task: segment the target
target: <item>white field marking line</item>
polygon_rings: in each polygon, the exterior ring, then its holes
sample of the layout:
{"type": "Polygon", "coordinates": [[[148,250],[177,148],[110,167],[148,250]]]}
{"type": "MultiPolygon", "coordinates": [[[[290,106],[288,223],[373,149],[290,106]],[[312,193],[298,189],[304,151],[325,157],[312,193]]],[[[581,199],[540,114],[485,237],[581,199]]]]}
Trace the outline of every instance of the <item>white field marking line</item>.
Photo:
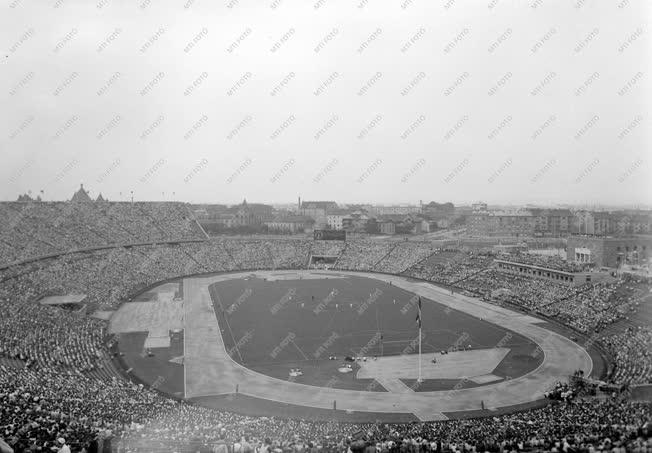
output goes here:
{"type": "MultiPolygon", "coordinates": [[[[230,360],[233,365],[245,371],[250,375],[254,375],[267,380],[278,380],[282,382],[286,381],[275,378],[269,376],[252,370],[240,364],[227,355],[227,360],[230,360]]],[[[456,294],[453,299],[461,300],[466,302],[471,305],[485,309],[491,307],[489,304],[482,303],[476,299],[456,294]]],[[[545,350],[541,349],[544,354],[544,359],[539,367],[523,376],[515,379],[522,380],[527,376],[536,372],[545,364],[546,358],[545,350]]],[[[218,281],[223,281],[235,278],[239,278],[244,275],[249,275],[249,273],[239,273],[235,275],[222,276],[218,281]]],[[[413,285],[418,287],[422,290],[434,290],[438,292],[435,285],[413,285]]],[[[373,274],[356,273],[355,275],[362,275],[366,277],[381,280],[380,276],[373,274]]],[[[589,362],[591,366],[593,365],[589,355],[583,348],[578,348],[589,358],[589,362]]],[[[294,383],[294,385],[298,385],[304,387],[312,387],[306,384],[294,383]]],[[[419,392],[425,397],[430,393],[438,393],[436,392],[419,392]]],[[[552,334],[566,340],[564,336],[552,332],[552,334]]],[[[202,396],[219,395],[220,393],[208,394],[196,396],[202,396]]],[[[504,314],[498,307],[495,307],[497,313],[504,314]]],[[[493,385],[484,386],[489,391],[493,385]]],[[[208,278],[206,282],[212,282],[214,278],[208,278]]],[[[403,283],[407,283],[412,287],[411,283],[403,279],[403,283]]],[[[376,410],[376,412],[393,412],[389,410],[386,411],[376,410]]],[[[445,291],[442,295],[449,296],[445,298],[451,298],[445,291]]],[[[448,305],[447,303],[439,302],[443,305],[448,305]]],[[[538,329],[547,330],[543,328],[537,327],[538,329]]],[[[530,338],[530,340],[537,344],[534,340],[530,338]]],[[[508,309],[501,309],[508,311],[508,309]]]]}
{"type": "MultiPolygon", "coordinates": [[[[537,373],[544,365],[546,361],[547,356],[545,351],[533,338],[525,337],[530,339],[539,349],[543,355],[542,361],[538,367],[531,371],[523,375],[514,379],[522,379],[528,377],[529,375],[537,373]]],[[[590,356],[584,348],[580,347],[579,348],[589,359],[588,361],[590,365],[590,369],[588,375],[589,375],[593,368],[593,362],[590,356]]],[[[562,335],[549,331],[557,335],[566,340],[571,341],[562,335]]],[[[490,384],[483,387],[489,387],[493,384],[490,384]]],[[[540,327],[538,328],[542,329],[547,330],[547,329],[540,327]]]]}
{"type": "Polygon", "coordinates": [[[184,384],[183,392],[184,401],[187,397],[187,382],[186,351],[187,332],[186,317],[186,309],[185,292],[184,295],[184,300],[182,301],[183,317],[182,315],[183,335],[183,368],[184,384]]]}
{"type": "Polygon", "coordinates": [[[293,340],[290,340],[290,341],[293,345],[300,353],[303,356],[304,360],[309,361],[309,360],[303,352],[296,344],[293,340]]]}
{"type": "MultiPolygon", "coordinates": [[[[234,344],[234,347],[240,358],[240,362],[244,362],[243,358],[239,349],[238,343],[235,339],[229,322],[227,317],[225,313],[224,306],[218,291],[215,288],[215,293],[221,310],[230,333],[232,340],[234,344]]],[[[218,330],[219,328],[219,321],[217,318],[218,314],[215,313],[216,320],[218,324],[218,330]]],[[[206,291],[208,292],[208,297],[209,301],[211,300],[210,291],[206,291]]],[[[228,355],[228,350],[227,353],[228,355]]]]}
{"type": "MultiPolygon", "coordinates": [[[[234,368],[239,368],[247,372],[252,377],[260,379],[279,381],[284,383],[288,381],[273,377],[253,370],[242,365],[236,361],[230,356],[227,353],[225,356],[226,360],[230,361],[234,368]]],[[[283,400],[263,397],[258,394],[249,393],[245,390],[240,390],[239,393],[260,399],[305,407],[312,407],[321,409],[325,408],[306,402],[305,404],[288,403],[283,400]]],[[[395,410],[398,408],[394,407],[386,410],[377,409],[371,412],[378,413],[388,413],[392,414],[409,413],[413,412],[404,411],[408,408],[401,407],[403,412],[395,410]]],[[[229,394],[229,392],[219,392],[217,393],[209,393],[196,395],[192,397],[195,398],[213,396],[217,396],[225,394],[229,394]]],[[[294,385],[305,387],[315,388],[315,386],[294,382],[294,385]]],[[[222,345],[226,351],[221,330],[218,329],[219,333],[222,338],[222,345]]],[[[353,412],[368,412],[370,411],[356,410],[353,412]]],[[[362,393],[362,391],[357,392],[362,393]]]]}
{"type": "MultiPolygon", "coordinates": [[[[434,284],[428,284],[424,282],[421,284],[418,283],[414,285],[410,282],[404,279],[398,279],[410,286],[416,286],[422,289],[428,289],[443,293],[440,294],[456,301],[462,301],[482,309],[486,309],[500,315],[507,316],[503,311],[513,312],[506,308],[494,306],[483,302],[478,299],[458,294],[450,295],[434,284]]],[[[521,334],[537,346],[544,356],[542,361],[537,368],[515,379],[520,380],[538,372],[546,362],[547,356],[545,351],[536,340],[524,334],[521,334]]],[[[551,335],[556,335],[566,341],[576,344],[562,335],[539,326],[533,327],[545,330],[550,334],[546,336],[547,339],[551,335]]],[[[593,362],[586,350],[578,345],[578,349],[588,358],[589,368],[589,375],[593,368],[593,362]]],[[[438,302],[462,313],[467,313],[464,311],[454,307],[450,300],[448,303],[438,302]]],[[[370,278],[374,278],[373,273],[370,278]]],[[[491,384],[487,386],[485,387],[491,387],[491,384]]],[[[370,274],[362,274],[367,276],[370,274]]]]}

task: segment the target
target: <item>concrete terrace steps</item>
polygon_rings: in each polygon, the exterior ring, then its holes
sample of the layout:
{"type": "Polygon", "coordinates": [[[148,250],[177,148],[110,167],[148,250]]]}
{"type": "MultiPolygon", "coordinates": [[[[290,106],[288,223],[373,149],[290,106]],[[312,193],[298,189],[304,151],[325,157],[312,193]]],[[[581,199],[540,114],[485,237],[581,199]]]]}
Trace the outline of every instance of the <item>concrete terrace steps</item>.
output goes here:
{"type": "Polygon", "coordinates": [[[380,263],[384,260],[391,255],[391,253],[395,250],[399,243],[395,243],[384,256],[379,259],[371,268],[371,270],[375,270],[380,263]]]}
{"type": "Polygon", "coordinates": [[[88,375],[96,378],[102,380],[112,380],[112,378],[123,379],[123,375],[122,374],[110,358],[106,357],[101,360],[96,364],[96,368],[94,370],[87,372],[88,375]]]}

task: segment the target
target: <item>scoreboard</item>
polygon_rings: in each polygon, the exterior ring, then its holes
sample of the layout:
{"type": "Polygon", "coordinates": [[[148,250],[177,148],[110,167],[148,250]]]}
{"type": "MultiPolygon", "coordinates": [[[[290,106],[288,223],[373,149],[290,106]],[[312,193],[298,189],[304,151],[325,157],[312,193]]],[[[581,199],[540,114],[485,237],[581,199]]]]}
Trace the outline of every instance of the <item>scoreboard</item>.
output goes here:
{"type": "Polygon", "coordinates": [[[346,231],[340,230],[314,230],[314,240],[337,240],[346,241],[346,231]]]}

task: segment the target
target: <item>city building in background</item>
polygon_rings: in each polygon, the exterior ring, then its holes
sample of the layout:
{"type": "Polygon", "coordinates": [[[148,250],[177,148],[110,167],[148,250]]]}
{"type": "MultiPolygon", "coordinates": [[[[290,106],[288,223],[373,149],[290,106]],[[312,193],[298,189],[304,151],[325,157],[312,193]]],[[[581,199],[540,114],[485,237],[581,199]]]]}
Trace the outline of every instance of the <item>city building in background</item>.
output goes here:
{"type": "Polygon", "coordinates": [[[569,236],[567,244],[567,258],[569,262],[582,263],[592,263],[598,267],[617,268],[624,264],[636,265],[646,262],[650,256],[650,249],[652,246],[652,236],[610,237],[569,236]]]}

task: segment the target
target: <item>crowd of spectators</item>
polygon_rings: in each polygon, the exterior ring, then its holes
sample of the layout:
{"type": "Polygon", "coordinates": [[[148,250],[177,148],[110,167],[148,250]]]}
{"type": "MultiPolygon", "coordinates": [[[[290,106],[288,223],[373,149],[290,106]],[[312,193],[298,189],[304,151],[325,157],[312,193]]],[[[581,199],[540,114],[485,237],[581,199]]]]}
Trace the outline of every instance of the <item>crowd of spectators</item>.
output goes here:
{"type": "Polygon", "coordinates": [[[627,328],[622,332],[607,336],[603,340],[603,344],[605,344],[611,353],[617,366],[613,377],[613,381],[618,383],[623,382],[630,384],[652,384],[652,327],[633,326],[627,328]]]}
{"type": "MultiPolygon", "coordinates": [[[[0,272],[0,305],[7,314],[0,319],[0,351],[7,355],[47,363],[71,362],[79,369],[85,370],[93,368],[103,333],[102,324],[79,314],[63,312],[59,309],[40,305],[34,302],[43,295],[85,294],[85,303],[95,308],[114,308],[137,292],[159,281],[190,274],[251,269],[303,268],[307,265],[311,241],[296,239],[219,239],[205,242],[124,247],[67,255],[12,267],[0,272]],[[28,325],[38,325],[39,329],[30,329],[28,325]]],[[[633,308],[631,301],[638,294],[649,289],[624,278],[611,283],[588,284],[578,287],[570,287],[556,282],[503,273],[490,266],[494,255],[449,249],[433,250],[419,247],[420,243],[402,242],[391,243],[367,240],[348,242],[335,268],[397,272],[414,262],[403,274],[439,283],[451,284],[494,303],[515,305],[558,320],[583,333],[593,335],[615,322],[628,316],[633,308]]],[[[617,369],[644,369],[637,379],[649,380],[651,358],[646,356],[640,364],[625,354],[616,354],[617,369]]],[[[621,335],[611,341],[622,343],[628,336],[621,335]]]]}
{"type": "Polygon", "coordinates": [[[652,447],[649,429],[652,407],[648,404],[632,402],[620,397],[588,400],[565,398],[566,402],[553,403],[546,407],[519,413],[476,419],[404,424],[353,424],[284,419],[273,417],[252,417],[206,408],[167,398],[145,387],[118,379],[98,380],[78,372],[65,373],[44,367],[37,370],[0,366],[0,436],[15,451],[49,451],[61,439],[74,451],[90,450],[90,443],[98,438],[122,452],[145,451],[213,451],[214,445],[225,445],[230,453],[246,451],[246,443],[258,451],[266,445],[266,451],[289,452],[305,451],[344,452],[362,447],[380,452],[475,451],[643,451],[652,447]]]}
{"type": "Polygon", "coordinates": [[[579,263],[565,260],[559,256],[553,255],[543,255],[528,253],[517,253],[502,257],[500,258],[508,261],[530,265],[561,271],[574,273],[575,272],[583,272],[587,270],[591,267],[590,263],[579,263]]]}
{"type": "Polygon", "coordinates": [[[584,333],[597,332],[625,317],[625,311],[623,305],[627,304],[632,294],[623,294],[618,292],[625,284],[624,279],[610,283],[600,283],[583,285],[572,295],[548,306],[547,311],[564,323],[584,333]]]}
{"type": "Polygon", "coordinates": [[[335,452],[358,451],[380,452],[477,451],[626,451],[633,451],[637,448],[651,448],[647,424],[652,412],[650,406],[617,399],[591,400],[552,404],[546,408],[492,418],[409,424],[356,424],[320,423],[290,420],[286,421],[266,417],[254,419],[184,406],[182,415],[175,411],[160,418],[147,427],[125,433],[118,443],[127,447],[128,451],[161,451],[180,450],[179,445],[193,445],[188,451],[206,451],[221,439],[235,452],[246,442],[254,448],[268,445],[268,451],[331,451],[335,452]]]}
{"type": "Polygon", "coordinates": [[[343,241],[319,240],[316,240],[311,242],[311,254],[319,256],[339,257],[342,252],[344,248],[346,243],[343,241]]]}
{"type": "Polygon", "coordinates": [[[481,296],[486,300],[501,302],[507,302],[544,315],[557,318],[562,322],[583,333],[594,333],[625,317],[631,310],[631,301],[635,298],[639,288],[631,285],[625,278],[611,282],[588,283],[577,287],[573,287],[552,281],[505,273],[495,269],[491,269],[485,272],[477,274],[459,284],[460,288],[481,296]]]}
{"type": "Polygon", "coordinates": [[[339,269],[350,270],[362,270],[367,271],[374,270],[375,265],[388,254],[395,245],[391,242],[365,239],[353,241],[347,241],[343,251],[336,263],[335,267],[339,269]]]}
{"type": "Polygon", "coordinates": [[[29,451],[49,451],[61,437],[77,453],[88,443],[98,436],[108,433],[120,433],[133,423],[144,422],[178,405],[176,401],[162,397],[154,391],[121,379],[98,380],[78,371],[70,370],[66,372],[46,366],[35,368],[16,368],[0,365],[0,435],[16,452],[29,451]]]}
{"type": "Polygon", "coordinates": [[[387,255],[382,258],[374,267],[374,271],[398,274],[403,272],[407,269],[420,261],[424,260],[434,253],[435,250],[431,244],[426,242],[397,242],[387,255]]]}
{"type": "Polygon", "coordinates": [[[600,330],[618,320],[623,318],[626,310],[623,306],[627,301],[630,295],[615,296],[617,290],[622,286],[623,282],[588,284],[577,287],[572,287],[552,281],[505,273],[491,269],[485,272],[477,274],[462,282],[458,286],[489,301],[504,302],[519,306],[546,316],[553,317],[583,333],[592,333],[600,330]]]}
{"type": "Polygon", "coordinates": [[[553,389],[543,394],[545,397],[552,400],[560,400],[566,402],[575,398],[576,394],[571,384],[567,383],[558,382],[553,389]]]}
{"type": "Polygon", "coordinates": [[[622,332],[609,332],[604,330],[617,322],[626,320],[635,313],[635,302],[643,293],[647,293],[650,289],[648,284],[625,278],[606,283],[587,284],[577,287],[571,287],[547,280],[534,279],[523,276],[503,273],[492,268],[485,272],[477,274],[458,285],[460,287],[493,303],[515,305],[527,310],[552,318],[592,338],[591,342],[604,345],[611,353],[615,368],[610,381],[618,384],[629,383],[652,383],[652,356],[649,352],[652,348],[652,336],[648,328],[629,326],[622,332]]]}
{"type": "Polygon", "coordinates": [[[102,342],[106,327],[105,323],[82,314],[36,303],[34,300],[43,289],[42,282],[24,277],[18,277],[0,283],[0,355],[21,360],[29,366],[34,364],[56,368],[66,367],[86,371],[92,370],[101,354],[102,342]]]}
{"type": "MultiPolygon", "coordinates": [[[[106,357],[106,323],[83,314],[37,303],[43,295],[86,294],[85,304],[96,309],[113,308],[155,282],[187,274],[254,269],[306,268],[311,253],[334,252],[338,257],[335,268],[398,273],[460,288],[494,303],[509,303],[555,318],[584,333],[595,333],[630,313],[632,297],[649,288],[626,279],[574,288],[553,282],[505,274],[491,267],[495,254],[454,249],[433,249],[420,243],[356,240],[334,246],[321,241],[264,238],[260,239],[217,239],[203,242],[119,247],[71,254],[13,266],[0,271],[0,358],[18,359],[24,366],[17,369],[0,361],[0,436],[17,451],[38,447],[47,451],[61,438],[77,452],[91,440],[108,436],[127,451],[180,451],[214,444],[221,439],[232,447],[245,441],[269,451],[345,451],[356,442],[356,435],[364,431],[365,446],[387,452],[488,450],[533,449],[571,451],[652,448],[642,430],[650,415],[650,406],[614,399],[599,401],[574,400],[527,412],[484,419],[399,425],[354,425],[283,420],[263,417],[246,417],[178,402],[121,379],[100,379],[90,372],[106,357]]],[[[84,220],[99,227],[108,241],[142,242],[177,234],[195,236],[194,227],[177,211],[178,227],[162,227],[171,211],[164,205],[154,208],[105,205],[110,215],[74,206],[72,210],[85,212],[84,220]],[[143,220],[118,227],[123,210],[139,208],[143,220]],[[159,232],[138,235],[139,228],[152,230],[160,222],[159,232]],[[109,225],[123,232],[106,234],[109,225]]],[[[614,382],[635,384],[652,381],[651,329],[642,327],[598,338],[612,354],[616,364],[614,382]]],[[[2,238],[9,231],[5,245],[43,233],[43,242],[57,243],[55,249],[84,247],[93,242],[68,220],[73,214],[60,214],[78,244],[65,243],[52,232],[25,225],[44,218],[45,207],[28,208],[12,213],[11,229],[0,215],[2,238]]]]}
{"type": "Polygon", "coordinates": [[[524,276],[504,273],[496,269],[489,269],[484,272],[477,273],[456,285],[460,288],[480,296],[485,300],[500,302],[505,302],[520,306],[528,310],[541,311],[546,306],[572,294],[573,290],[567,286],[556,283],[524,276]]]}
{"type": "Polygon", "coordinates": [[[304,268],[307,263],[310,241],[298,239],[263,239],[261,240],[219,240],[212,245],[214,254],[226,253],[236,269],[271,269],[304,268]]]}
{"type": "Polygon", "coordinates": [[[273,265],[272,269],[287,268],[294,268],[294,269],[306,267],[309,252],[311,244],[310,241],[300,240],[290,240],[286,241],[278,240],[268,242],[267,247],[271,256],[273,265]]]}
{"type": "Polygon", "coordinates": [[[100,202],[75,203],[69,202],[2,202],[0,206],[0,265],[62,252],[100,246],[178,240],[193,240],[206,238],[200,227],[190,213],[185,204],[169,202],[154,203],[100,202]]]}
{"type": "Polygon", "coordinates": [[[427,259],[416,261],[414,265],[405,270],[404,274],[414,277],[446,285],[455,284],[489,268],[492,264],[496,256],[493,252],[487,252],[469,251],[457,249],[445,248],[434,251],[427,259]]]}
{"type": "Polygon", "coordinates": [[[308,268],[313,269],[320,269],[324,270],[333,268],[337,260],[343,252],[346,243],[343,241],[321,240],[316,240],[311,242],[308,268]]]}
{"type": "Polygon", "coordinates": [[[339,258],[343,251],[346,243],[342,241],[320,240],[311,241],[310,256],[313,261],[312,265],[316,266],[315,262],[318,261],[317,257],[323,258],[328,257],[333,264],[333,259],[339,258]]]}

